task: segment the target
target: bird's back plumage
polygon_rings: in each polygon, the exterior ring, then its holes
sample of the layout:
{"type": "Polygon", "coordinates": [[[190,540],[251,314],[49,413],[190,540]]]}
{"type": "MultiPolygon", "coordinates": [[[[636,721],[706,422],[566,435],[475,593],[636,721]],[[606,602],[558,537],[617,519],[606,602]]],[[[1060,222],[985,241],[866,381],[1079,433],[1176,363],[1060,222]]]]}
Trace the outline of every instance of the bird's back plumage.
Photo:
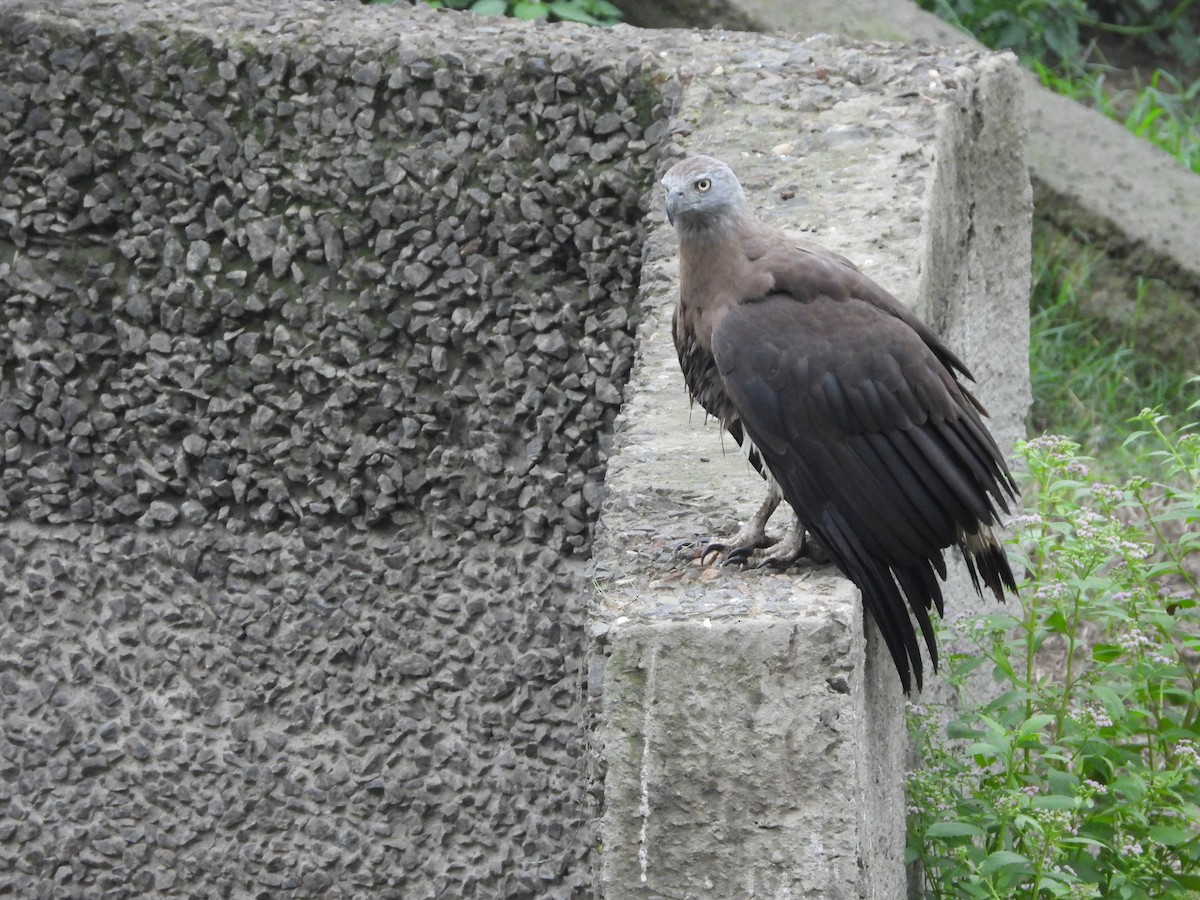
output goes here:
{"type": "Polygon", "coordinates": [[[690,393],[741,442],[748,438],[803,525],[821,541],[838,567],[860,588],[865,604],[884,636],[906,691],[924,677],[914,618],[936,666],[937,657],[929,610],[943,608],[939,578],[946,578],[943,549],[957,545],[967,558],[972,579],[1001,596],[1016,585],[1004,551],[993,531],[1017,490],[1002,455],[983,422],[983,409],[957,377],[970,377],[966,367],[923,322],[841,256],[772,229],[750,214],[732,172],[716,161],[701,156],[680,164],[667,175],[668,203],[681,236],[681,299],[675,315],[674,338],[690,393]],[[717,190],[728,191],[725,201],[705,202],[717,190]]]}

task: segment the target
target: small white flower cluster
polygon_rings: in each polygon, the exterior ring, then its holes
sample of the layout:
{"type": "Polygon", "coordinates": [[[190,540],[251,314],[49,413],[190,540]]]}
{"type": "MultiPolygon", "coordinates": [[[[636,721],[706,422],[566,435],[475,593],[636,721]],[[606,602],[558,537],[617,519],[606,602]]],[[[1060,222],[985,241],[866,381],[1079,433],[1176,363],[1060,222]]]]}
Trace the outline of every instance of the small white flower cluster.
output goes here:
{"type": "Polygon", "coordinates": [[[1024,444],[1025,448],[1032,452],[1043,452],[1058,460],[1067,460],[1072,458],[1075,452],[1079,451],[1079,445],[1067,437],[1060,435],[1047,434],[1036,437],[1024,444]]]}
{"type": "Polygon", "coordinates": [[[1175,744],[1173,751],[1175,758],[1183,763],[1192,767],[1200,769],[1200,755],[1194,742],[1188,739],[1180,739],[1175,744]]]}
{"type": "Polygon", "coordinates": [[[1074,520],[1076,535],[1082,539],[1097,539],[1101,537],[1108,522],[1104,516],[1092,510],[1081,510],[1074,520]]]}
{"type": "Polygon", "coordinates": [[[1035,598],[1040,601],[1047,602],[1051,602],[1064,599],[1068,597],[1070,589],[1065,583],[1059,582],[1053,582],[1039,586],[1035,592],[1035,598]]]}
{"type": "Polygon", "coordinates": [[[1145,543],[1126,540],[1120,540],[1117,546],[1118,550],[1126,557],[1137,560],[1143,560],[1149,557],[1152,551],[1152,545],[1145,543]]]}
{"type": "Polygon", "coordinates": [[[1040,514],[1034,513],[1027,513],[1012,516],[1008,521],[1009,526],[1016,530],[1040,526],[1043,522],[1043,518],[1040,514]]]}
{"type": "Polygon", "coordinates": [[[1135,656],[1139,655],[1148,661],[1162,665],[1172,665],[1173,659],[1161,653],[1159,643],[1139,628],[1134,626],[1118,639],[1118,644],[1126,654],[1135,656]]]}
{"type": "Polygon", "coordinates": [[[1119,645],[1126,653],[1135,654],[1141,649],[1148,649],[1156,646],[1155,642],[1139,628],[1135,626],[1126,631],[1117,641],[1119,645]]]}
{"type": "Polygon", "coordinates": [[[1010,794],[1001,794],[994,800],[994,806],[996,811],[1003,815],[1009,814],[1015,812],[1021,805],[1016,797],[1010,794]]]}
{"type": "Polygon", "coordinates": [[[1091,472],[1086,463],[1078,459],[1070,459],[1064,466],[1064,470],[1067,474],[1074,475],[1081,478],[1085,477],[1091,472]]]}
{"type": "Polygon", "coordinates": [[[1116,505],[1123,501],[1125,497],[1124,491],[1112,485],[1101,482],[1096,482],[1091,485],[1089,491],[1092,497],[1102,504],[1116,505]]]}
{"type": "Polygon", "coordinates": [[[1072,710],[1069,714],[1069,718],[1083,726],[1098,728],[1112,727],[1114,723],[1108,713],[1097,704],[1090,704],[1082,709],[1072,710]]]}
{"type": "Polygon", "coordinates": [[[1034,816],[1042,826],[1045,832],[1056,832],[1063,835],[1077,836],[1079,825],[1069,811],[1063,810],[1035,810],[1034,816]]]}
{"type": "Polygon", "coordinates": [[[1144,851],[1142,845],[1137,841],[1130,838],[1123,838],[1120,845],[1120,854],[1127,856],[1138,856],[1142,855],[1144,851]]]}

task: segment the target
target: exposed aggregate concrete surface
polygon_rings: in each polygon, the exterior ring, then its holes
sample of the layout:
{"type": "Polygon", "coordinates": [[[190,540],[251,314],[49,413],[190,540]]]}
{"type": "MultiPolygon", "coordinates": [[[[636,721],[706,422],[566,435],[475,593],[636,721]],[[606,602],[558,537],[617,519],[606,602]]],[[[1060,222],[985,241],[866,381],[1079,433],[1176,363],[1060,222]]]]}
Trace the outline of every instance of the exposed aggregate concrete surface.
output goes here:
{"type": "Polygon", "coordinates": [[[631,367],[644,208],[677,87],[627,35],[488,22],[414,8],[267,0],[191,3],[15,0],[0,16],[0,451],[0,802],[0,894],[33,897],[235,896],[566,897],[590,893],[594,841],[581,694],[586,586],[582,572],[601,495],[611,431],[631,367]]]}

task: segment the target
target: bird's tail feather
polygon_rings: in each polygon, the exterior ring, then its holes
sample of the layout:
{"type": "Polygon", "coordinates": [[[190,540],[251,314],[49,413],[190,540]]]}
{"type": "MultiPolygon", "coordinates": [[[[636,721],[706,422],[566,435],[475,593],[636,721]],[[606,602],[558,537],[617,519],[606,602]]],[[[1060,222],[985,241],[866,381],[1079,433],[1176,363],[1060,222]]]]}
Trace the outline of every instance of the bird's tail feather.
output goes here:
{"type": "Polygon", "coordinates": [[[981,582],[992,592],[999,602],[1003,602],[1005,589],[1015,595],[1017,591],[1015,578],[1002,543],[992,528],[983,525],[976,533],[961,534],[960,544],[974,588],[982,596],[981,582]]]}

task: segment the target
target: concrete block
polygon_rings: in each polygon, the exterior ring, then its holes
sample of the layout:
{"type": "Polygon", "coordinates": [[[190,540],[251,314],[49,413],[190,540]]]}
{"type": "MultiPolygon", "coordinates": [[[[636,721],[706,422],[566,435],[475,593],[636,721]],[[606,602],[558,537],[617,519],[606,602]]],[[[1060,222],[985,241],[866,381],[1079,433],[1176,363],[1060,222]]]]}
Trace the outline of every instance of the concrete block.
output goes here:
{"type": "MultiPolygon", "coordinates": [[[[1200,178],[1164,151],[1095,110],[1043,87],[1031,72],[1022,72],[1027,94],[1027,123],[1018,127],[1028,134],[1028,161],[1040,219],[1056,231],[1082,236],[1085,243],[1104,250],[1121,274],[1107,276],[1119,292],[1131,297],[1146,289],[1143,306],[1155,312],[1145,318],[1146,344],[1158,344],[1168,357],[1185,363],[1200,351],[1200,313],[1189,300],[1200,288],[1200,178]]],[[[696,3],[670,0],[649,4],[618,0],[631,23],[651,27],[722,27],[797,36],[832,33],[858,39],[982,49],[980,42],[909,0],[708,0],[696,3]]],[[[1121,319],[1125,306],[1108,302],[1091,303],[1091,314],[1121,319]]]]}
{"type": "Polygon", "coordinates": [[[894,834],[903,830],[903,800],[895,774],[903,769],[901,718],[893,714],[875,720],[866,672],[861,607],[851,586],[841,580],[827,596],[797,592],[785,613],[714,620],[694,618],[618,629],[611,639],[600,733],[607,768],[600,891],[605,897],[897,897],[902,859],[894,834]]]}
{"type": "MultiPolygon", "coordinates": [[[[589,689],[596,716],[595,765],[603,780],[601,897],[905,897],[903,773],[906,769],[903,699],[894,669],[873,625],[864,621],[857,591],[828,566],[776,574],[705,568],[679,561],[674,546],[688,537],[729,534],[759,505],[763,483],[713,422],[689,407],[668,329],[678,283],[673,235],[660,217],[645,243],[638,358],[617,428],[593,559],[595,580],[589,689]]],[[[822,37],[798,43],[760,39],[751,52],[738,34],[667,32],[659,45],[662,58],[679,67],[686,88],[674,127],[678,153],[704,152],[726,160],[740,176],[753,207],[772,222],[846,254],[871,276],[947,330],[952,345],[987,376],[1002,439],[1012,437],[1028,399],[1024,297],[1029,281],[1029,190],[1021,148],[1021,85],[1012,58],[863,45],[822,37]]],[[[947,608],[959,612],[977,603],[964,577],[946,588],[947,608]]]]}

